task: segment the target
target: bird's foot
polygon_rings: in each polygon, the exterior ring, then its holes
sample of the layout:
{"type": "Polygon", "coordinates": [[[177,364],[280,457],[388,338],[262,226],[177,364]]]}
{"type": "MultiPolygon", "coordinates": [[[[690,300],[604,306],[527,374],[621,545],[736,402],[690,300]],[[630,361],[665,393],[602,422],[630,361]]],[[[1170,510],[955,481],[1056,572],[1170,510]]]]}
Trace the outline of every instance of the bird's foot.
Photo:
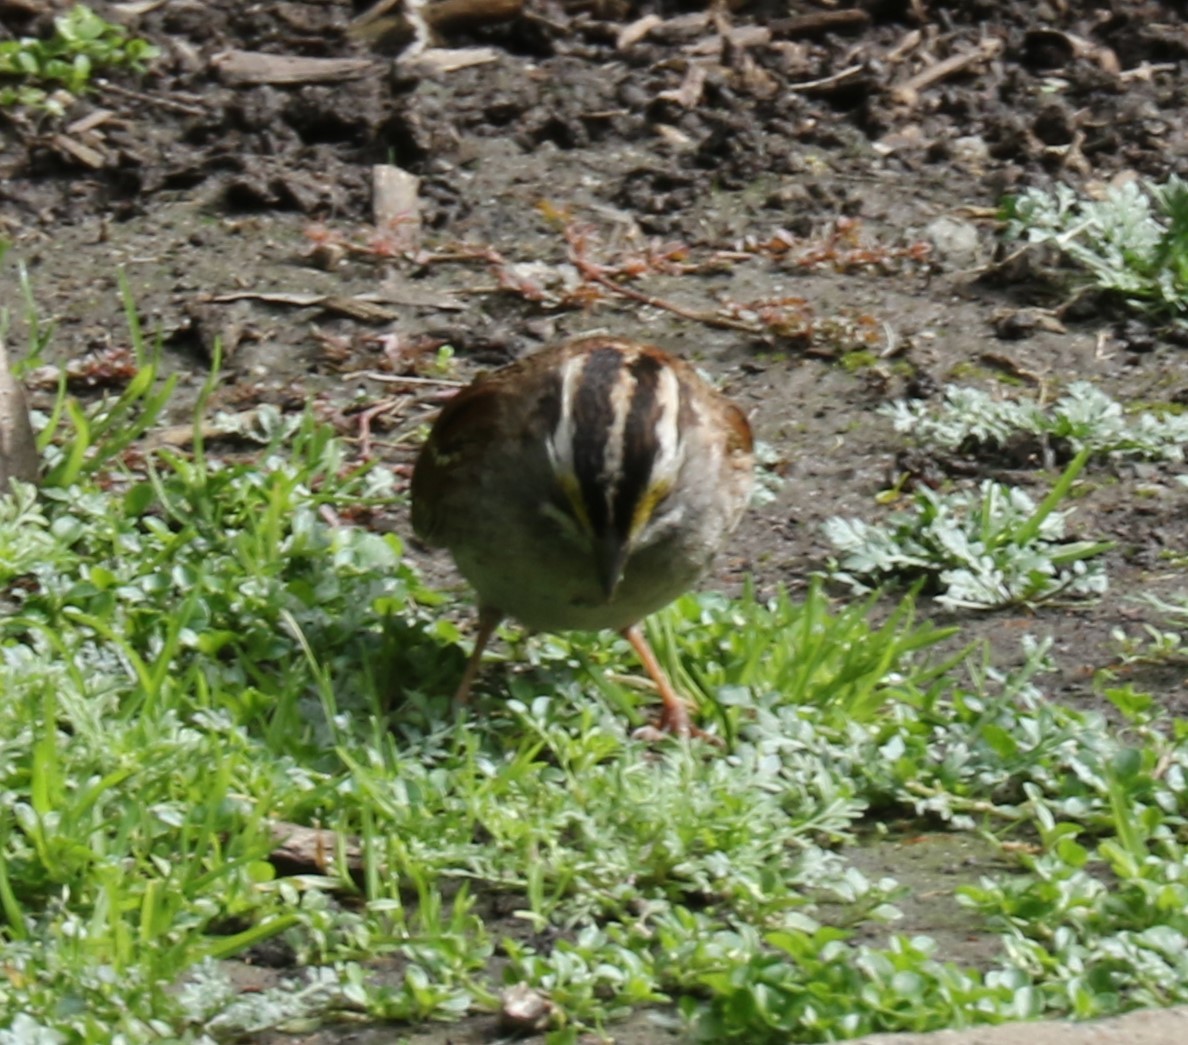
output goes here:
{"type": "Polygon", "coordinates": [[[638,625],[632,625],[621,632],[634,649],[646,671],[655,684],[662,701],[662,710],[655,724],[642,727],[633,732],[633,738],[655,743],[667,736],[702,739],[718,747],[726,746],[720,737],[706,732],[692,723],[687,703],[677,694],[660,665],[638,625]]]}
{"type": "Polygon", "coordinates": [[[706,731],[697,726],[691,721],[687,707],[683,701],[677,703],[665,703],[656,721],[633,731],[632,738],[651,744],[657,744],[668,738],[695,739],[704,741],[716,747],[724,748],[725,744],[720,736],[706,731]]]}

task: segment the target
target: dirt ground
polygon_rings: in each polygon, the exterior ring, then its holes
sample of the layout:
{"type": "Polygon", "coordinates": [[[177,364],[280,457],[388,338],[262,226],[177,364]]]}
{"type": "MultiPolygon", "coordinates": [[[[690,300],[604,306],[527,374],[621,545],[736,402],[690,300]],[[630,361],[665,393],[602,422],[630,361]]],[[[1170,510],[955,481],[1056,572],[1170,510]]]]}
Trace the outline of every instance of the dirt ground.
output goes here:
{"type": "MultiPolygon", "coordinates": [[[[211,409],[245,412],[262,403],[313,409],[407,477],[418,432],[456,382],[563,336],[599,329],[651,340],[699,361],[746,407],[781,482],[772,501],[752,511],[711,583],[731,587],[745,574],[798,591],[830,555],[820,524],[834,514],[876,517],[875,495],[902,470],[902,440],[875,408],[897,396],[931,397],[948,381],[1051,396],[1072,379],[1088,379],[1126,403],[1188,403],[1188,357],[1182,344],[1090,296],[1074,303],[1021,267],[997,267],[995,208],[1024,185],[1101,187],[1117,179],[1188,174],[1188,32],[1171,0],[952,2],[733,2],[714,9],[662,0],[441,0],[429,5],[430,39],[423,49],[400,14],[360,22],[372,1],[178,0],[119,5],[95,1],[92,7],[153,41],[163,52],[147,75],[107,77],[62,120],[0,112],[0,236],[14,243],[0,286],[0,304],[22,312],[13,259],[25,262],[42,319],[57,323],[50,360],[77,360],[78,387],[107,382],[129,344],[115,274],[126,271],[146,329],[162,331],[167,367],[182,374],[172,421],[184,423],[220,339],[224,372],[211,409]],[[374,208],[373,166],[394,165],[420,179],[414,207],[374,208]],[[355,61],[293,72],[251,54],[355,61]],[[451,345],[457,362],[444,366],[439,346],[451,345]]],[[[1094,605],[957,617],[965,638],[988,636],[1009,660],[1025,631],[1055,636],[1056,696],[1093,702],[1092,674],[1111,660],[1110,630],[1143,619],[1130,595],[1184,587],[1166,554],[1188,551],[1188,494],[1163,468],[1100,466],[1074,518],[1077,535],[1112,538],[1110,595],[1094,605]]],[[[0,2],[0,35],[44,31],[48,5],[0,2]]],[[[1179,709],[1188,704],[1187,679],[1169,671],[1133,678],[1179,709]]],[[[1002,460],[985,473],[1043,491],[1038,461],[1002,460]]],[[[449,1041],[489,1041],[479,1024],[450,1032],[449,1041]]],[[[26,342],[19,318],[8,340],[16,356],[26,342]]]]}

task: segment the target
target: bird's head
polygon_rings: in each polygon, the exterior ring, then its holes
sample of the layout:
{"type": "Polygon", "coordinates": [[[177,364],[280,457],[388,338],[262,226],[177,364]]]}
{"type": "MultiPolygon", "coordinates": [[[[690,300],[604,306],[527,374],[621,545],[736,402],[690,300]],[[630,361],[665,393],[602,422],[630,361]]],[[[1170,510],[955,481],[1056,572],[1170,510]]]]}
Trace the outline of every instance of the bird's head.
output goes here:
{"type": "Polygon", "coordinates": [[[685,395],[680,376],[663,352],[609,339],[569,358],[560,369],[557,420],[548,444],[550,461],[562,496],[553,508],[575,540],[581,542],[591,555],[600,587],[608,603],[613,598],[632,554],[655,540],[679,521],[680,508],[667,499],[677,483],[685,455],[683,424],[693,407],[685,395]]]}

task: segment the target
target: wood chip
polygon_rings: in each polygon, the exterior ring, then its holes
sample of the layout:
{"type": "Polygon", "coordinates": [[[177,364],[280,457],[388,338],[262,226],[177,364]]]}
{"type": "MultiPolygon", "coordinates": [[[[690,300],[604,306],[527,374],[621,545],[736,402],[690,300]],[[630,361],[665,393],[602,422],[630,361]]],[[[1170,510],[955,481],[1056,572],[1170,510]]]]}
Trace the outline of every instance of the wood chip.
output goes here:
{"type": "Polygon", "coordinates": [[[751,25],[732,27],[727,33],[725,39],[728,44],[739,49],[763,47],[770,43],[773,38],[771,30],[767,26],[751,25]]]}
{"type": "Polygon", "coordinates": [[[428,5],[423,12],[426,23],[435,32],[445,34],[510,21],[519,16],[523,9],[524,0],[440,0],[428,5]]]}
{"type": "Polygon", "coordinates": [[[65,129],[68,135],[79,135],[91,131],[111,119],[115,115],[112,110],[101,108],[95,110],[91,113],[70,123],[65,129]]]}
{"type": "Polygon", "coordinates": [[[890,92],[893,100],[908,106],[915,106],[919,100],[919,93],[929,87],[950,77],[996,57],[1003,50],[1003,42],[996,38],[986,38],[979,43],[977,47],[969,51],[954,55],[931,66],[893,87],[890,92]]]}
{"type": "Polygon", "coordinates": [[[440,74],[453,72],[476,65],[487,64],[498,60],[501,54],[498,50],[488,47],[474,47],[458,49],[429,48],[407,59],[401,58],[398,62],[401,73],[411,77],[432,77],[440,74]]]}
{"type": "Polygon", "coordinates": [[[682,149],[690,148],[695,144],[692,138],[675,126],[661,123],[654,123],[652,128],[656,135],[675,148],[682,149]]]}
{"type": "Polygon", "coordinates": [[[4,342],[0,339],[0,491],[7,491],[12,479],[36,483],[40,470],[40,458],[30,420],[24,386],[12,375],[4,342]]]}
{"type": "Polygon", "coordinates": [[[128,2],[115,3],[112,7],[113,14],[121,19],[127,19],[139,17],[167,4],[171,0],[128,0],[128,2]]]}
{"type": "Polygon", "coordinates": [[[705,67],[696,63],[690,63],[687,68],[681,85],[677,88],[659,92],[656,98],[673,102],[685,109],[695,108],[701,99],[707,76],[705,67]]]}
{"type": "Polygon", "coordinates": [[[640,18],[623,27],[617,35],[615,44],[617,49],[621,51],[627,50],[643,39],[655,28],[663,24],[663,19],[657,15],[651,14],[640,18]]]}
{"type": "Polygon", "coordinates": [[[259,292],[243,291],[212,296],[209,300],[218,303],[249,299],[266,303],[301,308],[319,308],[367,323],[390,322],[398,318],[399,312],[362,297],[350,297],[331,295],[273,292],[259,292]]]}
{"type": "Polygon", "coordinates": [[[1121,82],[1129,82],[1133,80],[1140,80],[1149,83],[1153,82],[1156,73],[1174,73],[1178,67],[1175,63],[1163,63],[1151,64],[1144,60],[1138,66],[1122,71],[1118,74],[1121,82]]]}
{"type": "Polygon", "coordinates": [[[897,46],[884,56],[884,60],[889,64],[897,64],[918,48],[923,41],[923,33],[918,29],[913,29],[906,34],[897,46]]]}
{"type": "Polygon", "coordinates": [[[106,165],[106,158],[105,154],[65,134],[54,134],[50,140],[55,148],[93,170],[100,170],[106,165]]]}
{"type": "Polygon", "coordinates": [[[419,205],[420,178],[398,167],[390,164],[377,164],[372,167],[373,197],[372,204],[373,222],[377,229],[383,232],[391,232],[397,235],[401,249],[414,251],[420,248],[421,228],[419,205]]]}
{"type": "Polygon", "coordinates": [[[389,308],[363,297],[351,297],[332,295],[323,298],[319,303],[320,307],[327,311],[343,315],[361,322],[379,324],[393,321],[399,317],[399,311],[389,308]]]}
{"type": "Polygon", "coordinates": [[[364,870],[363,847],[358,839],[332,830],[308,827],[291,822],[271,820],[268,827],[276,845],[269,856],[270,861],[322,873],[335,870],[340,854],[346,864],[345,870],[353,874],[364,870]]]}
{"type": "Polygon", "coordinates": [[[407,308],[422,308],[446,311],[462,311],[468,306],[452,292],[425,287],[396,275],[391,275],[376,288],[376,297],[386,303],[407,308]]]}
{"type": "Polygon", "coordinates": [[[231,50],[213,56],[211,62],[221,80],[231,86],[300,84],[305,83],[332,83],[358,79],[381,67],[377,61],[367,58],[320,58],[231,50]]]}

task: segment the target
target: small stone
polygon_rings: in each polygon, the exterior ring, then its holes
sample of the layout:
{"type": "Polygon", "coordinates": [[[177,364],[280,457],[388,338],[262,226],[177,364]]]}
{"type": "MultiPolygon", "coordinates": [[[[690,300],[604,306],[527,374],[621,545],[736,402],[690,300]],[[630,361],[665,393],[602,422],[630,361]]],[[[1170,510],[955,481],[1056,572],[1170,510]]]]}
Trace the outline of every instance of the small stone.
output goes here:
{"type": "Polygon", "coordinates": [[[925,229],[925,235],[934,245],[937,255],[943,260],[959,268],[971,267],[976,264],[979,252],[978,232],[975,226],[970,222],[948,216],[942,216],[931,222],[925,229]]]}
{"type": "Polygon", "coordinates": [[[500,1026],[503,1031],[516,1034],[540,1033],[555,1025],[560,1014],[558,1008],[546,995],[525,983],[518,983],[507,988],[501,993],[500,1008],[500,1026]]]}

